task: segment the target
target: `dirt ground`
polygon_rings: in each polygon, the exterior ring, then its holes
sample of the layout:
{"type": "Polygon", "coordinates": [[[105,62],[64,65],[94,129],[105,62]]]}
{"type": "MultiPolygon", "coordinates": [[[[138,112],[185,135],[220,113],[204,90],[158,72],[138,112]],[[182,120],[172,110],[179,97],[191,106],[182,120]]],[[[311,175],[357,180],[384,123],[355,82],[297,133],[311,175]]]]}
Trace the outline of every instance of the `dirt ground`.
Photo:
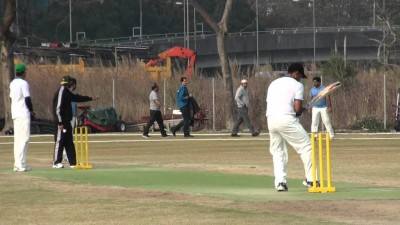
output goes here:
{"type": "MultiPolygon", "coordinates": [[[[27,185],[32,184],[39,190],[50,190],[60,196],[70,195],[72,201],[83,198],[93,202],[99,195],[103,199],[111,199],[123,206],[126,199],[134,199],[136,203],[154,203],[173,202],[179,204],[194,204],[206,207],[255,212],[277,214],[283,213],[295,216],[314,218],[322,218],[333,223],[352,224],[400,224],[400,200],[342,200],[308,201],[253,202],[224,200],[208,197],[166,192],[139,190],[114,186],[104,186],[54,181],[25,174],[18,174],[6,172],[0,172],[0,188],[6,188],[27,189],[27,185]]],[[[373,140],[369,138],[356,140],[338,139],[332,145],[333,151],[332,156],[334,176],[335,181],[355,183],[369,185],[377,185],[381,187],[400,188],[400,180],[398,176],[400,153],[400,141],[397,136],[392,139],[379,139],[373,140]]],[[[140,154],[136,160],[135,165],[141,165],[174,168],[181,168],[205,171],[216,171],[228,173],[273,175],[271,159],[258,159],[260,155],[268,156],[265,143],[256,143],[257,149],[245,153],[250,161],[243,160],[242,147],[250,145],[243,140],[243,144],[236,144],[237,149],[222,150],[217,153],[213,150],[204,150],[204,156],[199,159],[196,150],[176,150],[173,155],[167,154],[147,155],[150,147],[145,147],[148,143],[138,143],[140,150],[134,154],[140,154]],[[186,160],[177,159],[179,154],[185,154],[186,160]],[[226,157],[224,163],[217,163],[222,157],[226,157]],[[207,156],[209,151],[214,151],[213,155],[207,156]]],[[[107,160],[102,160],[108,154],[105,150],[102,155],[93,156],[93,160],[97,162],[97,166],[128,165],[130,160],[126,153],[117,148],[112,154],[120,154],[121,159],[115,164],[107,160]]],[[[291,178],[302,178],[302,166],[298,156],[290,149],[288,169],[291,178]]],[[[48,163],[46,158],[41,158],[32,163],[33,168],[39,168],[48,163]]],[[[11,158],[0,145],[0,156],[10,161],[11,158]]],[[[0,168],[6,168],[10,163],[1,162],[0,168]]],[[[208,220],[204,219],[204,224],[211,224],[208,220]]],[[[96,210],[96,203],[91,210],[96,210]]],[[[11,208],[17,206],[10,203],[11,208]]],[[[174,145],[168,148],[176,149],[174,145]]],[[[178,222],[174,224],[186,224],[178,222]]],[[[270,224],[275,224],[272,220],[270,224]]]]}

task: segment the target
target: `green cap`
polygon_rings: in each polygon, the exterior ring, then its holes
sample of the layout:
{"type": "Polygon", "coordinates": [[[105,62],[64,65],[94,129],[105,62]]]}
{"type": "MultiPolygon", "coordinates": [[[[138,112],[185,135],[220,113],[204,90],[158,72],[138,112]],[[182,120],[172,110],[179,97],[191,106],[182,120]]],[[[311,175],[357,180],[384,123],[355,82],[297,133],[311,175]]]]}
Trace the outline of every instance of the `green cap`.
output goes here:
{"type": "Polygon", "coordinates": [[[25,72],[26,70],[26,66],[23,64],[17,64],[15,67],[15,71],[18,72],[25,72]]]}

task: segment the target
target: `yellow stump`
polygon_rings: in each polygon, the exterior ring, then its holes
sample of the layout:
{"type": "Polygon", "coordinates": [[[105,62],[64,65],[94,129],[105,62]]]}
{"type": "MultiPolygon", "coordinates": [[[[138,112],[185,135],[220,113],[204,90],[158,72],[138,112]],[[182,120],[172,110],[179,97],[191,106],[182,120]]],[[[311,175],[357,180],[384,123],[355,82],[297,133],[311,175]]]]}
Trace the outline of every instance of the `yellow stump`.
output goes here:
{"type": "Polygon", "coordinates": [[[316,161],[315,138],[314,133],[311,133],[312,151],[312,172],[313,186],[307,190],[311,193],[318,193],[335,192],[336,188],[332,186],[331,180],[330,155],[330,139],[328,131],[325,137],[325,146],[326,152],[325,150],[326,158],[326,178],[327,186],[325,186],[324,174],[323,151],[323,141],[322,134],[320,131],[318,134],[318,152],[319,174],[319,180],[321,186],[317,187],[317,182],[316,178],[317,176],[316,165],[316,161]]]}
{"type": "Polygon", "coordinates": [[[89,164],[89,155],[88,134],[88,128],[85,126],[81,127],[79,127],[75,128],[74,137],[75,142],[76,160],[76,164],[75,169],[91,169],[92,167],[93,166],[89,164]]]}

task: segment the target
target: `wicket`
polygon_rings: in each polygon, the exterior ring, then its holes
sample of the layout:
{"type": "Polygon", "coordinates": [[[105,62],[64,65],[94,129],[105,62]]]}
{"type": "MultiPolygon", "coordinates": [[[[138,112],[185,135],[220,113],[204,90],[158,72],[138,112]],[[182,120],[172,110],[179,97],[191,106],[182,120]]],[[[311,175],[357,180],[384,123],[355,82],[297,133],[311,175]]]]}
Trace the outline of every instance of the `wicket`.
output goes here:
{"type": "Polygon", "coordinates": [[[324,175],[323,152],[323,145],[322,134],[320,131],[318,134],[318,151],[319,159],[318,158],[319,165],[319,179],[320,185],[318,188],[317,183],[316,157],[315,144],[315,134],[311,132],[312,148],[312,170],[313,186],[307,190],[311,193],[317,193],[336,192],[336,188],[332,186],[331,182],[331,178],[330,151],[330,137],[328,132],[326,132],[325,141],[325,145],[326,167],[326,178],[327,186],[325,187],[324,175]]]}
{"type": "Polygon", "coordinates": [[[92,167],[93,166],[89,164],[89,156],[88,135],[88,129],[86,126],[76,127],[74,131],[74,140],[76,155],[76,165],[75,169],[91,169],[92,167]]]}

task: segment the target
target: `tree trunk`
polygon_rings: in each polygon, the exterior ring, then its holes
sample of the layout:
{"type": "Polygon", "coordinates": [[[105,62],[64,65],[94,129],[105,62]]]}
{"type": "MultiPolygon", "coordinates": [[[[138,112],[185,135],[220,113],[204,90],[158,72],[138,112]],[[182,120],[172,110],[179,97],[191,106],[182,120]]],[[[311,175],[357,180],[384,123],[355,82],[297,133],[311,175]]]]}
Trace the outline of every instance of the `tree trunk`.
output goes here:
{"type": "Polygon", "coordinates": [[[4,104],[5,124],[3,130],[7,129],[12,126],[11,107],[11,101],[9,97],[9,85],[14,77],[14,62],[13,60],[14,46],[16,39],[15,35],[10,31],[10,28],[13,23],[15,19],[16,8],[16,0],[7,0],[6,10],[5,11],[2,22],[0,25],[1,45],[1,57],[0,55],[2,80],[4,104]]]}
{"type": "Polygon", "coordinates": [[[227,32],[227,24],[229,19],[229,15],[231,11],[233,3],[233,0],[226,0],[225,8],[220,22],[217,24],[214,19],[210,16],[198,2],[197,0],[190,0],[196,10],[210,26],[216,34],[217,40],[217,45],[223,77],[224,84],[225,102],[225,109],[227,113],[226,120],[226,125],[227,129],[231,129],[233,126],[234,120],[236,117],[236,110],[233,93],[233,83],[232,76],[230,68],[229,59],[225,47],[225,39],[227,32]]]}
{"type": "Polygon", "coordinates": [[[4,108],[5,124],[2,130],[6,130],[13,126],[11,114],[11,100],[9,96],[10,90],[9,85],[12,80],[14,77],[14,72],[13,67],[14,69],[13,54],[13,47],[6,47],[12,45],[11,43],[7,43],[3,42],[1,51],[2,51],[2,55],[1,59],[2,69],[1,73],[3,74],[2,85],[3,83],[3,88],[4,108]]]}
{"type": "Polygon", "coordinates": [[[220,60],[224,83],[224,93],[226,101],[225,107],[226,113],[227,111],[226,123],[226,127],[230,130],[233,126],[234,120],[236,117],[236,110],[233,93],[233,84],[231,72],[229,62],[228,56],[226,52],[225,45],[225,41],[224,43],[225,38],[223,34],[217,34],[217,44],[218,52],[220,60]]]}

